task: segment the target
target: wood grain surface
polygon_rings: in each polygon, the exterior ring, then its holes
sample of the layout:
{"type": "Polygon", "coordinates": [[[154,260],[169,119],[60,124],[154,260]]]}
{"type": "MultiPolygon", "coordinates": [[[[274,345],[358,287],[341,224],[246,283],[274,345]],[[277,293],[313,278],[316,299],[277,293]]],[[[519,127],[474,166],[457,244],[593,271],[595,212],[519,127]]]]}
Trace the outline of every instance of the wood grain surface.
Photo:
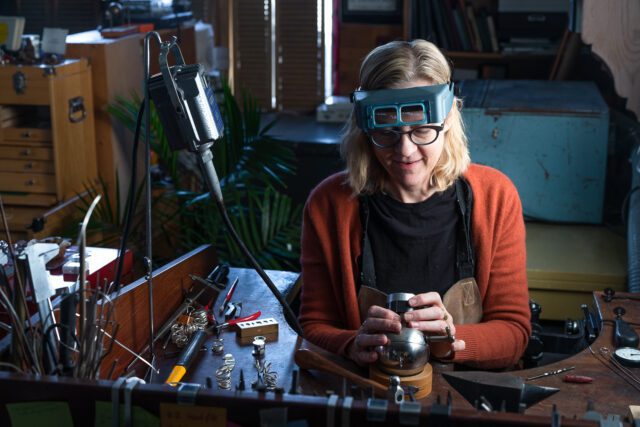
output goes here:
{"type": "MultiPolygon", "coordinates": [[[[576,366],[572,373],[594,377],[594,382],[590,384],[571,384],[562,382],[563,375],[552,376],[531,382],[537,385],[560,388],[559,392],[526,410],[525,414],[549,417],[555,404],[562,417],[581,419],[587,408],[587,402],[593,402],[596,411],[624,416],[628,413],[628,406],[638,403],[639,392],[586,349],[571,357],[550,365],[510,373],[525,378],[541,373],[569,366],[576,366]]],[[[277,341],[269,342],[266,346],[266,360],[272,363],[272,368],[279,376],[278,384],[286,391],[290,389],[293,371],[298,368],[294,360],[295,350],[299,348],[310,349],[341,368],[367,379],[367,372],[350,361],[330,353],[298,337],[285,321],[282,311],[276,300],[255,272],[251,270],[232,268],[228,279],[232,280],[237,276],[241,280],[232,300],[243,303],[243,316],[261,310],[262,318],[273,317],[279,321],[279,333],[277,341]]],[[[597,310],[602,313],[604,328],[591,347],[597,352],[602,347],[613,349],[613,309],[619,305],[627,310],[626,319],[629,323],[640,324],[640,302],[626,299],[615,300],[610,303],[605,303],[600,294],[594,296],[597,310]]],[[[235,331],[227,330],[221,334],[225,347],[224,353],[234,354],[236,366],[232,373],[231,387],[234,391],[242,368],[247,388],[256,378],[251,345],[241,345],[235,336],[235,331]]],[[[304,394],[319,396],[342,392],[344,385],[342,377],[312,369],[300,371],[300,388],[304,394]]],[[[435,403],[438,398],[445,400],[448,393],[452,393],[454,409],[469,410],[474,408],[441,377],[440,372],[453,369],[452,365],[434,364],[432,393],[421,401],[427,404],[435,403]]],[[[207,350],[200,353],[183,381],[206,384],[206,377],[211,377],[216,388],[215,371],[222,363],[222,356],[215,356],[210,349],[212,337],[207,341],[207,350]]],[[[298,273],[267,271],[280,291],[286,293],[297,279],[298,273]]],[[[161,373],[157,379],[164,380],[173,366],[172,359],[162,359],[162,353],[157,351],[161,373]]],[[[223,291],[219,296],[215,306],[220,304],[225,295],[223,291]]],[[[346,381],[347,390],[351,390],[352,381],[346,381]]],[[[358,391],[356,396],[366,395],[368,391],[358,391]]],[[[631,370],[640,376],[640,368],[631,370]]],[[[166,352],[177,350],[169,347],[166,352]]],[[[626,294],[616,293],[620,297],[626,294]]]]}
{"type": "Polygon", "coordinates": [[[595,0],[585,0],[583,4],[582,38],[585,43],[591,45],[593,52],[601,58],[608,66],[612,74],[616,91],[620,96],[628,99],[627,108],[636,114],[636,118],[640,118],[640,54],[640,3],[636,0],[615,0],[606,2],[595,0]]]}

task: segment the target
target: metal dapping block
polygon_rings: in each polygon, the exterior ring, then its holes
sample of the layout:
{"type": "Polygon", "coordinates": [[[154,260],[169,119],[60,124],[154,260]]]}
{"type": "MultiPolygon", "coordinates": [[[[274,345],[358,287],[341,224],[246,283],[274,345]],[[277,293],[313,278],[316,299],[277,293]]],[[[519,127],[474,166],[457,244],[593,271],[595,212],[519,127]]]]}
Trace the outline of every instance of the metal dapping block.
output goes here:
{"type": "Polygon", "coordinates": [[[469,371],[467,372],[443,372],[442,377],[472,405],[484,398],[496,409],[504,407],[509,412],[519,412],[523,409],[531,406],[556,393],[560,389],[526,384],[522,378],[508,374],[477,371],[469,371]]]}

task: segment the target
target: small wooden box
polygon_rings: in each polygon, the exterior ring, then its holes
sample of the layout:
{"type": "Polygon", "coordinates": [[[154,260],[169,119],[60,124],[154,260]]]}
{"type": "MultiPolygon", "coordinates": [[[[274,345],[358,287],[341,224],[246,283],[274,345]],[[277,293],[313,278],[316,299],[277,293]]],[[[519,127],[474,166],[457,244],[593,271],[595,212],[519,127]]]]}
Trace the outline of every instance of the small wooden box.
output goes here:
{"type": "Polygon", "coordinates": [[[241,340],[258,336],[263,336],[277,334],[278,332],[278,322],[273,318],[267,318],[261,319],[237,323],[237,335],[241,340]]]}

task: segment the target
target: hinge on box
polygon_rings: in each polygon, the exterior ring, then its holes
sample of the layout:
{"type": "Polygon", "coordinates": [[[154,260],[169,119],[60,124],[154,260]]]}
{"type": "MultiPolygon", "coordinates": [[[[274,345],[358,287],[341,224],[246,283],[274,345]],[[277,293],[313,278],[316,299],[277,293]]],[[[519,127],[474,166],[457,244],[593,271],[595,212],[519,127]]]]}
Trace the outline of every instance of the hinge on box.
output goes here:
{"type": "Polygon", "coordinates": [[[54,66],[50,66],[48,67],[44,67],[43,70],[43,75],[44,77],[51,76],[55,76],[56,74],[56,70],[54,66]]]}
{"type": "Polygon", "coordinates": [[[12,75],[13,85],[13,87],[16,94],[22,94],[25,92],[26,88],[26,78],[25,74],[20,71],[17,72],[12,75]]]}

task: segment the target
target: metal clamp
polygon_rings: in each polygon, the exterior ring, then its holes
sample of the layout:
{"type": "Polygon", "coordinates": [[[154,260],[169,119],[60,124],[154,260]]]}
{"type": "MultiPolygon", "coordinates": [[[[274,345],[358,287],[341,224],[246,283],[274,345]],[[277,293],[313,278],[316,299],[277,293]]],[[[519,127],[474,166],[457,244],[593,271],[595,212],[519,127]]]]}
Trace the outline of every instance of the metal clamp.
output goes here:
{"type": "Polygon", "coordinates": [[[145,384],[145,381],[137,377],[127,378],[124,390],[124,423],[125,427],[132,427],[133,425],[132,418],[133,420],[132,411],[132,397],[131,397],[133,389],[139,384],[145,384]]]}
{"type": "Polygon", "coordinates": [[[112,427],[119,427],[120,424],[119,419],[120,412],[119,409],[119,391],[121,387],[125,382],[127,378],[125,377],[121,377],[116,379],[112,385],[111,390],[112,412],[112,427]]]}
{"type": "Polygon", "coordinates": [[[399,421],[400,425],[418,426],[419,424],[421,408],[421,402],[404,401],[399,404],[399,421]]]}
{"type": "Polygon", "coordinates": [[[332,394],[328,399],[327,403],[326,416],[326,423],[327,427],[333,427],[335,424],[335,410],[337,405],[338,399],[338,395],[332,394]]]}
{"type": "Polygon", "coordinates": [[[400,384],[400,380],[399,376],[389,376],[390,382],[388,390],[388,401],[396,403],[394,404],[399,404],[404,401],[404,391],[400,384]]]}
{"type": "Polygon", "coordinates": [[[388,407],[388,401],[384,399],[369,398],[367,401],[366,410],[366,420],[376,422],[384,422],[386,418],[386,415],[388,407]]]}
{"type": "Polygon", "coordinates": [[[342,421],[342,427],[349,427],[350,425],[350,414],[354,399],[352,396],[345,396],[343,400],[342,409],[342,413],[341,417],[342,421]]]}
{"type": "Polygon", "coordinates": [[[181,383],[178,387],[177,391],[177,395],[176,399],[178,404],[183,405],[195,405],[196,398],[201,386],[200,384],[188,383],[181,383]]]}

